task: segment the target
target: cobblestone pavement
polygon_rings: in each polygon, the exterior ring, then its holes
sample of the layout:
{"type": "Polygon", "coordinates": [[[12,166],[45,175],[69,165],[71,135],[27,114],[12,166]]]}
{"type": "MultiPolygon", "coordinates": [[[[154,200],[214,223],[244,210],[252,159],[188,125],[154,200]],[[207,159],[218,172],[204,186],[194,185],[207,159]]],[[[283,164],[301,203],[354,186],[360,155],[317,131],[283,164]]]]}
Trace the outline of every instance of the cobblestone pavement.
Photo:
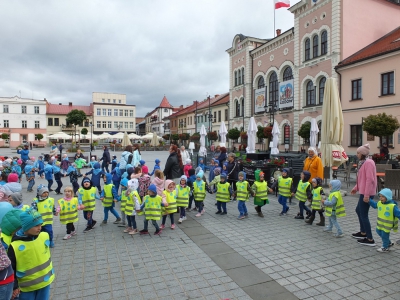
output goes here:
{"type": "MultiPolygon", "coordinates": [[[[305,225],[304,221],[292,218],[298,213],[297,205],[291,205],[288,216],[282,217],[278,215],[281,207],[274,196],[270,196],[270,204],[263,207],[265,218],[258,218],[251,200],[247,202],[250,218],[237,220],[237,202],[228,203],[228,216],[215,215],[214,195],[207,195],[205,202],[206,213],[200,218],[195,218],[193,212],[188,213],[188,220],[171,231],[168,225],[161,235],[130,236],[122,232],[122,228],[112,224],[113,216],[109,219],[108,225],[98,226],[90,232],[83,235],[85,223],[81,212],[77,228],[78,235],[64,242],[65,228],[55,216],[54,233],[55,248],[51,251],[57,278],[52,285],[52,299],[242,299],[399,299],[400,285],[397,284],[400,246],[395,245],[390,253],[377,253],[376,248],[382,244],[379,236],[373,231],[377,247],[360,246],[350,235],[359,230],[358,221],[354,211],[358,197],[344,196],[347,216],[338,220],[346,237],[334,238],[331,233],[322,232],[322,227],[305,225]]],[[[155,157],[165,162],[168,152],[143,152],[142,156],[151,171],[155,157]]],[[[29,203],[35,194],[26,192],[27,181],[23,180],[24,202],[29,203]]],[[[101,204],[98,202],[94,217],[100,224],[103,215],[101,204]]],[[[376,223],[376,210],[370,209],[370,217],[372,228],[376,223]]],[[[137,217],[138,229],[143,229],[143,217],[137,217]]],[[[391,233],[392,242],[400,238],[399,233],[391,233]]],[[[69,183],[68,178],[63,178],[64,188],[69,183]]],[[[38,179],[34,189],[45,180],[38,179]]],[[[57,200],[60,196],[50,193],[57,200]]],[[[149,225],[150,233],[154,229],[149,225]]],[[[38,156],[33,150],[33,155],[38,156]]]]}

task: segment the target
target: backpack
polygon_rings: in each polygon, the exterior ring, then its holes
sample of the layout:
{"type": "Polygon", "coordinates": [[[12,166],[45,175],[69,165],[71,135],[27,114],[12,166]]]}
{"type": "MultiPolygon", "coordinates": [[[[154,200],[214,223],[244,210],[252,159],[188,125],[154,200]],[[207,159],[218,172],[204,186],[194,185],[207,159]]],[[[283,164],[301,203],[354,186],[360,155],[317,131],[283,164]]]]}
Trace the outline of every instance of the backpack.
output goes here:
{"type": "Polygon", "coordinates": [[[131,164],[132,163],[133,155],[134,154],[130,154],[128,158],[127,164],[131,164]]]}

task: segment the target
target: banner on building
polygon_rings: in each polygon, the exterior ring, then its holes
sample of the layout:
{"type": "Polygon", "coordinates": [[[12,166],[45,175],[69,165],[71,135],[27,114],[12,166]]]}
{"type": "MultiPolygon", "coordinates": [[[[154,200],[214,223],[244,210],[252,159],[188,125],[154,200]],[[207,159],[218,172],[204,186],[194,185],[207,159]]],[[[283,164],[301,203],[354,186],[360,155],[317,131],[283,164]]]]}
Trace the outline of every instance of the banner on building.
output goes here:
{"type": "Polygon", "coordinates": [[[293,79],[291,80],[285,81],[280,83],[279,86],[279,109],[290,108],[294,106],[294,98],[293,79]]]}
{"type": "Polygon", "coordinates": [[[265,112],[264,106],[266,105],[266,100],[265,102],[266,96],[266,87],[258,89],[255,90],[255,98],[254,96],[255,102],[255,108],[254,112],[256,113],[265,112]]]}

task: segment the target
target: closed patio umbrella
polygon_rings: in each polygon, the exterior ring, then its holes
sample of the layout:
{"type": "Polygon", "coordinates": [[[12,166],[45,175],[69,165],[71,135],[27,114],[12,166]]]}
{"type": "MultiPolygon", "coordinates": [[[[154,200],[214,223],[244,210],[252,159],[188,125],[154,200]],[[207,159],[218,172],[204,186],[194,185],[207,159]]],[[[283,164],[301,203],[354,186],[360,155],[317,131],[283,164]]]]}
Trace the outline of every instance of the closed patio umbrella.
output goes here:
{"type": "Polygon", "coordinates": [[[153,136],[151,142],[151,146],[154,146],[155,147],[159,145],[158,138],[157,134],[154,132],[153,131],[153,136]]]}
{"type": "Polygon", "coordinates": [[[246,153],[255,153],[256,135],[257,129],[257,125],[255,121],[254,117],[251,117],[249,122],[247,134],[248,138],[248,145],[246,149],[246,153]]]}
{"type": "Polygon", "coordinates": [[[205,147],[205,138],[207,134],[204,124],[203,124],[200,131],[200,143],[199,156],[201,156],[205,157],[207,154],[207,149],[205,147]]]}
{"type": "Polygon", "coordinates": [[[123,136],[121,145],[124,147],[129,146],[127,145],[131,145],[131,142],[128,135],[126,131],[125,131],[123,136]]]}
{"type": "Polygon", "coordinates": [[[219,146],[224,147],[226,147],[226,140],[227,130],[224,122],[221,122],[219,130],[219,133],[221,140],[219,144],[219,146]]]}
{"type": "Polygon", "coordinates": [[[311,122],[310,135],[310,146],[316,148],[317,144],[317,139],[319,131],[319,129],[315,118],[312,118],[311,122]]]}
{"type": "Polygon", "coordinates": [[[273,146],[271,149],[271,154],[279,154],[279,148],[278,150],[279,140],[280,132],[278,124],[275,120],[274,123],[272,130],[272,140],[273,146]]]}

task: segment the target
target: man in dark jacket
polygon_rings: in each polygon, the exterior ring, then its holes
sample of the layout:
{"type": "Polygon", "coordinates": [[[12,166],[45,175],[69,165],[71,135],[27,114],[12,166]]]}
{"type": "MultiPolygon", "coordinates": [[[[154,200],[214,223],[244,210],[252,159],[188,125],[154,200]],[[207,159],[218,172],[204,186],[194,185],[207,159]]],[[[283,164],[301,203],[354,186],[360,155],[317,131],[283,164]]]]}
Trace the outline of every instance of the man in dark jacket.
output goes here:
{"type": "Polygon", "coordinates": [[[102,161],[102,165],[101,167],[103,172],[107,171],[108,174],[109,172],[109,165],[111,162],[110,154],[107,146],[104,146],[103,149],[103,155],[100,161],[102,161]]]}
{"type": "MultiPolygon", "coordinates": [[[[233,189],[235,195],[236,193],[236,183],[238,180],[239,166],[235,159],[236,159],[236,155],[233,153],[229,153],[227,157],[227,180],[230,185],[234,187],[232,187],[233,189]]],[[[237,199],[233,199],[234,202],[237,199]]]]}
{"type": "Polygon", "coordinates": [[[168,179],[172,180],[177,184],[179,184],[180,178],[182,176],[183,172],[183,168],[182,161],[180,155],[179,150],[176,145],[171,145],[170,150],[170,154],[166,162],[164,172],[164,176],[168,179]]]}

